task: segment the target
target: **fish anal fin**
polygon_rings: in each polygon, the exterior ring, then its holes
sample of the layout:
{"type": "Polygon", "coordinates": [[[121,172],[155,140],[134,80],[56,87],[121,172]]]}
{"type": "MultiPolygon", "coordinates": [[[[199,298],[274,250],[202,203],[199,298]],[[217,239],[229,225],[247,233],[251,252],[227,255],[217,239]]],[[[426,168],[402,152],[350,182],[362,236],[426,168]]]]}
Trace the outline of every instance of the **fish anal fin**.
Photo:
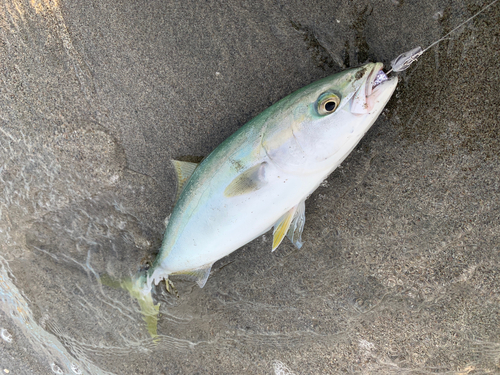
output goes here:
{"type": "Polygon", "coordinates": [[[233,197],[242,195],[256,191],[260,189],[267,184],[265,177],[267,162],[263,162],[252,167],[248,169],[239,175],[228,185],[224,191],[224,195],[227,197],[233,197]]]}
{"type": "Polygon", "coordinates": [[[293,218],[286,234],[289,240],[299,249],[302,247],[303,243],[301,237],[305,222],[305,201],[301,201],[298,205],[293,218]]]}
{"type": "Polygon", "coordinates": [[[180,272],[176,272],[175,275],[181,275],[186,277],[189,279],[196,281],[196,282],[200,288],[203,288],[210,274],[210,273],[212,265],[212,264],[205,266],[204,266],[195,270],[184,271],[180,272]]]}
{"type": "Polygon", "coordinates": [[[289,229],[291,223],[297,209],[297,206],[294,206],[279,219],[274,226],[273,234],[273,238],[272,251],[274,251],[280,244],[287,233],[289,229]]]}
{"type": "Polygon", "coordinates": [[[181,194],[186,184],[194,172],[197,167],[198,167],[199,163],[188,162],[184,161],[172,160],[172,164],[173,164],[176,172],[177,180],[177,192],[175,201],[177,201],[181,194]]]}

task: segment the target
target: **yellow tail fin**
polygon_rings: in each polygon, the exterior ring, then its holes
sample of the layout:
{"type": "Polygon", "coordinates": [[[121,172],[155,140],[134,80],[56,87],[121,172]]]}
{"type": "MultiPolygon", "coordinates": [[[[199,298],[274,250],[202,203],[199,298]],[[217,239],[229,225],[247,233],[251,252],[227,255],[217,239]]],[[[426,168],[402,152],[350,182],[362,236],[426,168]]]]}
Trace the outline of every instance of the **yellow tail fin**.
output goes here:
{"type": "Polygon", "coordinates": [[[101,276],[100,280],[101,284],[117,289],[120,288],[129,291],[130,295],[136,299],[140,306],[147,329],[152,338],[156,338],[158,336],[157,331],[157,324],[160,304],[154,304],[150,289],[147,291],[147,282],[145,273],[142,273],[133,279],[128,279],[120,281],[113,279],[107,275],[101,276]]]}

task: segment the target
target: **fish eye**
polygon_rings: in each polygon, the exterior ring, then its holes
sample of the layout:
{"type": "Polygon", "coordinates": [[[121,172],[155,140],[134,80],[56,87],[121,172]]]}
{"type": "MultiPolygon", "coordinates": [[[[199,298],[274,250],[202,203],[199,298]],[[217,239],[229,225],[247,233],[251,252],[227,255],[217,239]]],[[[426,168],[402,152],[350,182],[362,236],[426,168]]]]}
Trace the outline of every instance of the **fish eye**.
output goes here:
{"type": "Polygon", "coordinates": [[[327,94],[323,94],[319,97],[317,110],[320,115],[327,115],[332,113],[337,109],[339,104],[340,104],[340,97],[334,94],[328,93],[327,94]]]}

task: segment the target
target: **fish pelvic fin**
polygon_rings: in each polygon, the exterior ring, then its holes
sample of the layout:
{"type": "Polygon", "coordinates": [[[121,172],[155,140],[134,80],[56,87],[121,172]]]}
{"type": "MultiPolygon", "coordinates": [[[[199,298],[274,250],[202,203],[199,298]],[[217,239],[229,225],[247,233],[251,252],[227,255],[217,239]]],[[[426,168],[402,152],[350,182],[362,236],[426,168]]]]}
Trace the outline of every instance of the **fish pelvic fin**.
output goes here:
{"type": "Polygon", "coordinates": [[[297,206],[294,206],[279,219],[274,226],[273,235],[272,251],[273,253],[281,243],[288,231],[293,218],[297,209],[297,206]]]}
{"type": "Polygon", "coordinates": [[[128,291],[132,297],[134,297],[138,302],[148,331],[152,338],[154,339],[158,337],[157,328],[158,317],[160,304],[155,305],[151,293],[151,282],[148,280],[147,273],[141,272],[136,277],[123,280],[116,280],[107,275],[101,276],[99,280],[101,284],[109,286],[116,289],[120,288],[128,291]]]}
{"type": "Polygon", "coordinates": [[[285,236],[287,236],[294,245],[299,249],[302,247],[303,243],[301,237],[305,221],[305,202],[301,201],[298,205],[294,206],[279,219],[274,226],[272,250],[273,251],[279,246],[285,236]]]}
{"type": "Polygon", "coordinates": [[[286,235],[288,238],[294,245],[298,249],[302,248],[303,243],[302,238],[301,238],[305,222],[305,201],[301,201],[298,205],[293,218],[289,227],[286,235]]]}

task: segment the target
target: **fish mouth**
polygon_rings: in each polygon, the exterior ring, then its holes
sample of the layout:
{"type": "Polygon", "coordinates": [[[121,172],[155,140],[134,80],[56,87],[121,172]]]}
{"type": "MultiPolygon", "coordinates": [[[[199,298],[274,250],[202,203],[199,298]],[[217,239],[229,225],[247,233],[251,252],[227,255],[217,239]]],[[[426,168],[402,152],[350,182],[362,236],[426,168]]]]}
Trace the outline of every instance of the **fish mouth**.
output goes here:
{"type": "Polygon", "coordinates": [[[388,78],[383,69],[383,63],[377,62],[379,63],[373,63],[370,70],[365,75],[365,79],[363,83],[359,88],[354,96],[351,100],[351,113],[360,115],[369,114],[378,110],[382,101],[382,107],[388,101],[394,90],[397,83],[397,77],[388,78]]]}
{"type": "Polygon", "coordinates": [[[367,97],[371,95],[376,88],[382,83],[388,80],[389,79],[383,70],[383,64],[381,63],[376,63],[374,67],[370,73],[365,86],[366,88],[366,95],[367,97]]]}

